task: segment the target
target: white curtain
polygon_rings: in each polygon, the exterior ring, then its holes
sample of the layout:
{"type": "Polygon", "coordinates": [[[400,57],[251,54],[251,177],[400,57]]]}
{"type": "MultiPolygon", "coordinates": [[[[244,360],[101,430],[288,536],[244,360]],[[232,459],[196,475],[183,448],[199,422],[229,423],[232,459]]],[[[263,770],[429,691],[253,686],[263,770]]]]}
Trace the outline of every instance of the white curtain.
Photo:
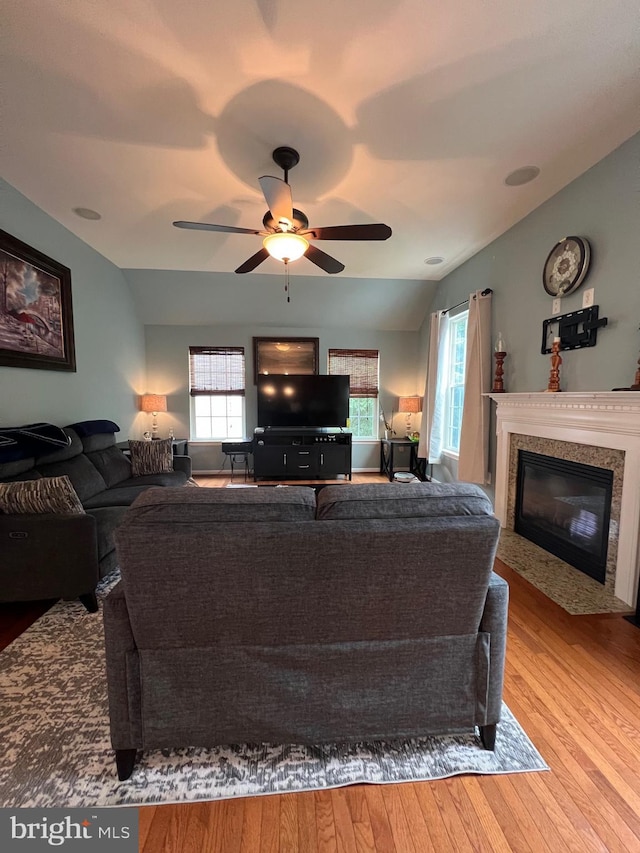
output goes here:
{"type": "Polygon", "coordinates": [[[442,453],[444,433],[444,411],[446,388],[446,366],[449,320],[447,314],[439,311],[431,314],[430,321],[430,333],[427,375],[423,400],[422,427],[418,448],[418,458],[424,458],[432,464],[440,462],[442,453]]]}
{"type": "Polygon", "coordinates": [[[481,484],[488,483],[489,416],[490,412],[490,399],[481,395],[491,391],[492,367],[491,323],[491,294],[482,297],[480,290],[470,295],[465,370],[465,387],[459,451],[458,480],[481,484]]]}

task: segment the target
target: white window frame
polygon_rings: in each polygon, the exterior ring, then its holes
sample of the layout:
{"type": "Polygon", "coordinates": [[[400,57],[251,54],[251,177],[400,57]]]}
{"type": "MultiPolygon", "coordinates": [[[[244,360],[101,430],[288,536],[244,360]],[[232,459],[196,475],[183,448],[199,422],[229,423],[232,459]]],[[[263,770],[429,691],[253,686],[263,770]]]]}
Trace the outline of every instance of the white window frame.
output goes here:
{"type": "Polygon", "coordinates": [[[460,433],[464,400],[466,349],[467,345],[468,319],[469,313],[467,309],[450,318],[449,322],[446,367],[446,387],[444,415],[443,452],[454,458],[458,458],[460,433]],[[453,427],[454,397],[456,391],[461,391],[459,409],[458,440],[457,447],[452,436],[453,427]],[[461,364],[455,360],[457,331],[464,326],[464,350],[462,354],[461,364]]]}
{"type": "Polygon", "coordinates": [[[246,377],[246,359],[243,347],[226,347],[222,346],[200,347],[189,347],[190,427],[190,442],[217,442],[242,439],[246,433],[246,407],[245,403],[246,377]],[[198,380],[193,375],[194,358],[206,358],[207,354],[213,359],[242,356],[242,367],[240,372],[236,361],[234,370],[233,362],[221,372],[212,368],[212,373],[208,373],[207,369],[198,371],[198,380]],[[202,434],[201,423],[209,419],[209,429],[206,434],[202,434]],[[236,350],[232,353],[223,353],[224,349],[236,350]],[[209,414],[203,414],[202,409],[209,409],[209,414]]]}
{"type": "Polygon", "coordinates": [[[349,428],[352,434],[352,439],[356,441],[366,441],[378,438],[378,417],[377,413],[378,405],[378,397],[350,397],[349,402],[349,428]],[[352,407],[356,400],[359,401],[366,401],[369,409],[369,414],[362,417],[370,417],[373,434],[369,435],[363,434],[356,434],[354,427],[354,422],[360,422],[360,415],[354,415],[352,407]]]}
{"type": "MultiPolygon", "coordinates": [[[[379,396],[366,397],[360,396],[350,396],[349,403],[349,429],[352,434],[352,440],[355,442],[365,442],[374,440],[378,441],[379,421],[379,396]],[[359,421],[361,417],[352,415],[352,405],[354,400],[366,400],[370,411],[371,434],[357,434],[358,430],[355,427],[354,421],[359,421]]],[[[357,351],[352,348],[331,348],[328,353],[328,373],[332,375],[332,353],[336,353],[336,359],[341,358],[337,354],[342,352],[343,356],[347,353],[351,354],[357,351]]],[[[376,363],[377,372],[376,379],[376,385],[379,393],[380,379],[380,355],[378,350],[370,350],[371,353],[377,352],[376,363]]]]}
{"type": "Polygon", "coordinates": [[[190,442],[219,442],[242,439],[246,433],[246,416],[245,397],[233,395],[210,394],[212,395],[201,395],[190,398],[190,442]],[[216,415],[212,414],[208,416],[210,423],[224,421],[226,428],[218,433],[211,428],[208,435],[198,435],[197,420],[203,421],[207,416],[197,414],[198,400],[208,402],[211,407],[215,401],[220,407],[224,406],[226,411],[225,415],[216,415]],[[235,430],[230,429],[230,422],[235,420],[240,418],[240,428],[235,430]],[[229,410],[239,404],[241,410],[239,414],[231,414],[229,410]]]}

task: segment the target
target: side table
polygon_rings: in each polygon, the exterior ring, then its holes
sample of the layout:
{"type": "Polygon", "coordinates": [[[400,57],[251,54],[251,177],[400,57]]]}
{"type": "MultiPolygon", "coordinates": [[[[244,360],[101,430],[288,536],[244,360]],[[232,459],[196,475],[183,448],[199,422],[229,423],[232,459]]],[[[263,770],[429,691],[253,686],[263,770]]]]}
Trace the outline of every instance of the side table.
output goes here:
{"type": "Polygon", "coordinates": [[[418,442],[408,439],[380,439],[380,473],[387,475],[390,482],[394,479],[396,461],[394,458],[396,448],[409,448],[409,470],[413,474],[421,481],[427,481],[430,479],[426,473],[426,467],[427,463],[426,459],[418,457],[418,442]]]}

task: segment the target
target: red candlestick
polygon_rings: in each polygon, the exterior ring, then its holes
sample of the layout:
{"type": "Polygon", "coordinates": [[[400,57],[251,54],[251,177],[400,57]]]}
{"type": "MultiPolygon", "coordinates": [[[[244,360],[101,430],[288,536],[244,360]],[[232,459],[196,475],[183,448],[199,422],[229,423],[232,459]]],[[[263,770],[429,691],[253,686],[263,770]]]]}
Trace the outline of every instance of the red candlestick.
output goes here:
{"type": "Polygon", "coordinates": [[[560,381],[559,377],[560,367],[562,363],[562,359],[559,354],[560,350],[560,341],[555,339],[552,345],[551,368],[547,392],[560,392],[560,381]]]}
{"type": "Polygon", "coordinates": [[[492,391],[494,393],[503,393],[505,389],[504,390],[503,376],[504,372],[503,368],[503,364],[507,354],[506,352],[495,352],[494,355],[496,362],[495,373],[492,391]]]}

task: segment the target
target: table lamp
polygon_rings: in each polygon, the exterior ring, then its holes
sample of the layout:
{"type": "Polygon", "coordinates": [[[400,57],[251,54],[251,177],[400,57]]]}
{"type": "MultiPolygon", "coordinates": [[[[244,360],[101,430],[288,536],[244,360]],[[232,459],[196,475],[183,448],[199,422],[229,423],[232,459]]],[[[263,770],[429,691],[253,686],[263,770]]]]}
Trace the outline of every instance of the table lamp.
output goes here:
{"type": "Polygon", "coordinates": [[[153,418],[152,427],[152,439],[159,439],[157,421],[157,416],[158,412],[167,412],[167,400],[166,395],[150,394],[141,395],[140,404],[141,411],[152,414],[153,418]]]}
{"type": "Polygon", "coordinates": [[[422,407],[422,398],[419,396],[410,396],[406,397],[400,397],[398,404],[398,412],[406,414],[406,423],[405,427],[406,431],[406,436],[410,438],[412,435],[412,414],[420,412],[422,407]]]}

